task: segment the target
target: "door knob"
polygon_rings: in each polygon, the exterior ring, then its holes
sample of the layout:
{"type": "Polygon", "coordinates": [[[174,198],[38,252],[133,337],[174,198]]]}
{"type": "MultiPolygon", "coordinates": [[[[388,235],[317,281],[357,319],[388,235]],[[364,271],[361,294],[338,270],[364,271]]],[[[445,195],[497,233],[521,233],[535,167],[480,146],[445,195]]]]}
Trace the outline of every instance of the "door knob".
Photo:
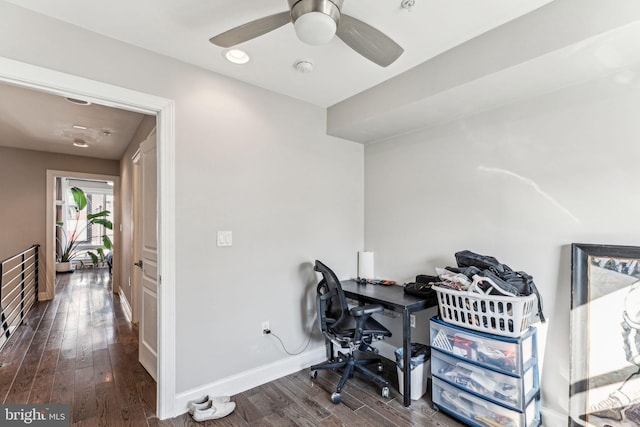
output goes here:
{"type": "Polygon", "coordinates": [[[135,261],[134,265],[140,268],[144,267],[143,266],[143,262],[144,261],[140,260],[136,262],[135,261]]]}

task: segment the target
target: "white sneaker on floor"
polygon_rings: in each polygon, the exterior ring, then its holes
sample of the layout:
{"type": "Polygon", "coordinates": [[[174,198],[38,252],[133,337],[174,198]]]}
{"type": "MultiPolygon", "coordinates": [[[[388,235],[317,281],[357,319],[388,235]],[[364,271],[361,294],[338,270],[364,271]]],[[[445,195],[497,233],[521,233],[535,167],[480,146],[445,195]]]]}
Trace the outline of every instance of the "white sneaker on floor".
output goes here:
{"type": "Polygon", "coordinates": [[[194,420],[198,422],[222,418],[232,413],[236,406],[235,402],[214,403],[216,402],[210,400],[207,407],[202,409],[196,409],[192,415],[194,420]]]}
{"type": "Polygon", "coordinates": [[[206,394],[203,398],[193,401],[188,402],[188,410],[189,414],[193,414],[196,409],[206,409],[208,406],[210,400],[216,403],[226,403],[230,401],[230,396],[222,396],[210,397],[206,394]]]}

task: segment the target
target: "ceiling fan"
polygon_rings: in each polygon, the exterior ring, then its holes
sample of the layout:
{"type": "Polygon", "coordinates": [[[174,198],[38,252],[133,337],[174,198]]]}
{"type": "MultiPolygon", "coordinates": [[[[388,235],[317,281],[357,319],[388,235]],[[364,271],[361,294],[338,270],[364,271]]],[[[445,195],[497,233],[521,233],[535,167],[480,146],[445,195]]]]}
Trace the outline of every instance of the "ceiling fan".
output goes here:
{"type": "Polygon", "coordinates": [[[289,11],[273,14],[247,23],[226,31],[211,38],[210,42],[220,47],[229,48],[272,31],[290,22],[294,24],[295,31],[299,39],[307,44],[316,45],[328,43],[336,35],[346,44],[361,55],[384,68],[392,63],[404,52],[403,48],[383,33],[371,26],[359,20],[341,12],[344,0],[288,0],[289,6],[289,11]]]}

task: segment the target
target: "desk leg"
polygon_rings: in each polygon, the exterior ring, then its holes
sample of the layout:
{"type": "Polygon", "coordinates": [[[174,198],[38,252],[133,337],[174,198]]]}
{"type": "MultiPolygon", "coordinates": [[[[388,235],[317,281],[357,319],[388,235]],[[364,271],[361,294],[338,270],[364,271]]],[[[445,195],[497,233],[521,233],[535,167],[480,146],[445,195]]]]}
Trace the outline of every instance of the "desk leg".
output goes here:
{"type": "Polygon", "coordinates": [[[407,309],[404,310],[403,329],[403,370],[404,382],[403,399],[405,408],[411,406],[411,371],[410,367],[411,351],[411,336],[410,313],[407,309]]]}

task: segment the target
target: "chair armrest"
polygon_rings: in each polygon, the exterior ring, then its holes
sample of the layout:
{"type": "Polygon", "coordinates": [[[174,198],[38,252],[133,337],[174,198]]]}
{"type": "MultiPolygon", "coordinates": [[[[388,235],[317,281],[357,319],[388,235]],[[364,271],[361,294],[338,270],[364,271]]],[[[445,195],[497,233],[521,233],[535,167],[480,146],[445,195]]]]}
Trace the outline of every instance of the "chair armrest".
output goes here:
{"type": "Polygon", "coordinates": [[[370,304],[372,305],[367,305],[354,307],[350,309],[351,315],[355,317],[361,317],[366,315],[370,315],[374,313],[381,312],[384,310],[382,305],[376,304],[370,304]]]}

